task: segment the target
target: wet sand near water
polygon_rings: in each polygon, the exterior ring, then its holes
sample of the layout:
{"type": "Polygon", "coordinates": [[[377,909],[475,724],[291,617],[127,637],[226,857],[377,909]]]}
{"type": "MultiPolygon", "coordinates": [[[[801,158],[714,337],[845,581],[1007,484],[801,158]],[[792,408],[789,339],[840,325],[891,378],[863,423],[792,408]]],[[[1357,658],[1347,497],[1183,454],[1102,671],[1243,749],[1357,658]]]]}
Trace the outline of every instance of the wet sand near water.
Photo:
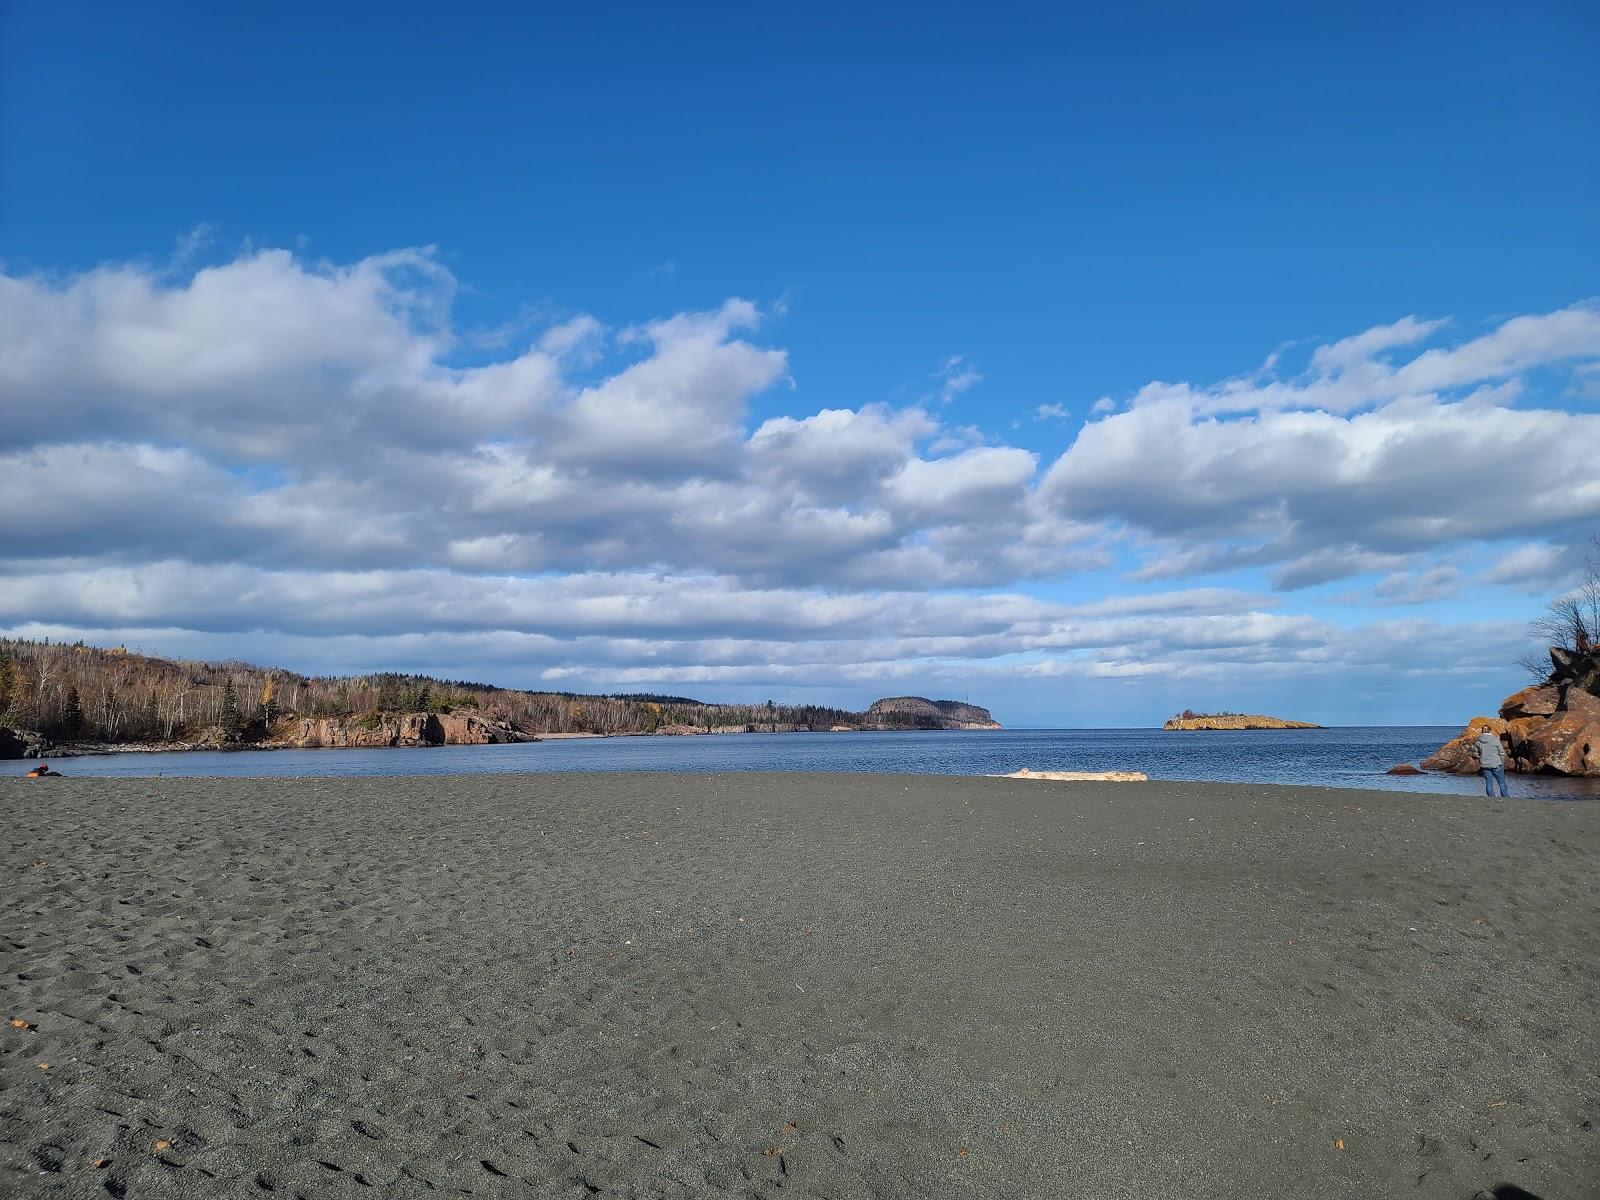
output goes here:
{"type": "Polygon", "coordinates": [[[1078,783],[884,775],[638,774],[325,779],[0,780],[0,1194],[18,1197],[957,1197],[1468,1196],[1505,1179],[1554,1200],[1600,1195],[1600,805],[1224,784],[1078,783]]]}

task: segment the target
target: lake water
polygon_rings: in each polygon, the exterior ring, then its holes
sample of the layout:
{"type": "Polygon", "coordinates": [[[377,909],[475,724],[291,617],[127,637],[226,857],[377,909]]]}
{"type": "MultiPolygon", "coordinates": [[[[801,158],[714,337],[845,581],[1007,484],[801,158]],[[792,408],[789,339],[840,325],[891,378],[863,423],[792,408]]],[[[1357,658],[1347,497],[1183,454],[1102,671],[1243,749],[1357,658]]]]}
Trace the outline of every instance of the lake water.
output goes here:
{"type": "MultiPolygon", "coordinates": [[[[1348,727],[1317,730],[1206,732],[1169,732],[1145,729],[954,731],[828,734],[756,734],[556,740],[516,745],[388,749],[116,754],[64,760],[55,764],[66,774],[82,776],[350,776],[450,774],[488,772],[789,770],[989,775],[1018,770],[1141,770],[1153,779],[1322,785],[1481,795],[1480,778],[1439,775],[1400,778],[1383,773],[1394,764],[1419,761],[1460,731],[1450,727],[1348,727]]],[[[1600,781],[1513,776],[1510,789],[1519,796],[1546,799],[1600,799],[1600,781]]]]}

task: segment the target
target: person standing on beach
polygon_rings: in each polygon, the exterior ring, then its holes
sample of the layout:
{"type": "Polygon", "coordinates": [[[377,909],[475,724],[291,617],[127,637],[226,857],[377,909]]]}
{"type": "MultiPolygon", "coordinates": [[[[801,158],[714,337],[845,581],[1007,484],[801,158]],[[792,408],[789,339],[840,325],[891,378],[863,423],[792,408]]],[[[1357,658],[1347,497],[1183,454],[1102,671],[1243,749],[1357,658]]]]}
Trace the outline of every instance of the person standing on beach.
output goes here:
{"type": "Polygon", "coordinates": [[[1484,779],[1486,796],[1495,796],[1494,784],[1498,782],[1500,797],[1508,797],[1504,768],[1505,764],[1502,744],[1499,736],[1488,729],[1483,729],[1475,741],[1480,773],[1484,779]]]}

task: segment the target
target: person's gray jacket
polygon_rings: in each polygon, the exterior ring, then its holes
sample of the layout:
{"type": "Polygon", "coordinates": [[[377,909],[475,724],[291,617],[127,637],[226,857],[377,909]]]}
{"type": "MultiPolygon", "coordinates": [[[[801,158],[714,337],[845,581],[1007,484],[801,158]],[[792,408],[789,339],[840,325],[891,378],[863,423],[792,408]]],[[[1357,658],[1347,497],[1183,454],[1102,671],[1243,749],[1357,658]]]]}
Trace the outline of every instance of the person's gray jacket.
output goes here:
{"type": "Polygon", "coordinates": [[[1486,730],[1475,739],[1475,747],[1481,769],[1497,767],[1504,768],[1504,758],[1501,740],[1498,735],[1486,730]]]}

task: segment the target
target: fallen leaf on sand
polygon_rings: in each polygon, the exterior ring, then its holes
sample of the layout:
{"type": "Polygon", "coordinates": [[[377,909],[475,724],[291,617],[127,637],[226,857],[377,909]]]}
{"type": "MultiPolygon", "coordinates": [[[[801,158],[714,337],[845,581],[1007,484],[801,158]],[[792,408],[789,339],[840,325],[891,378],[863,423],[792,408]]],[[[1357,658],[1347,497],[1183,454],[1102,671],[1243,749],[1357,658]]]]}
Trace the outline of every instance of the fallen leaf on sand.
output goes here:
{"type": "Polygon", "coordinates": [[[793,1133],[797,1131],[797,1125],[793,1122],[789,1122],[784,1125],[782,1132],[787,1133],[793,1133]]]}
{"type": "Polygon", "coordinates": [[[170,1140],[164,1139],[154,1141],[153,1148],[156,1151],[163,1151],[169,1149],[172,1144],[170,1140]]]}
{"type": "Polygon", "coordinates": [[[34,861],[33,866],[38,867],[44,866],[48,864],[48,860],[42,858],[34,861]]]}
{"type": "Polygon", "coordinates": [[[13,1028],[22,1029],[35,1029],[36,1025],[20,1018],[14,1018],[10,1020],[10,1024],[13,1028]]]}
{"type": "Polygon", "coordinates": [[[1345,1144],[1342,1140],[1336,1139],[1334,1145],[1335,1151],[1343,1151],[1345,1148],[1345,1144]]]}
{"type": "Polygon", "coordinates": [[[102,1157],[94,1160],[92,1166],[98,1169],[104,1168],[110,1164],[110,1159],[102,1157]]]}
{"type": "Polygon", "coordinates": [[[37,1063],[37,1069],[44,1070],[50,1070],[50,1064],[43,1062],[37,1063]]]}
{"type": "Polygon", "coordinates": [[[963,1147],[958,1150],[958,1157],[963,1159],[969,1157],[969,1149],[963,1147]]]}
{"type": "Polygon", "coordinates": [[[767,1157],[781,1157],[783,1153],[783,1147],[775,1147],[762,1150],[763,1155],[767,1157]]]}

